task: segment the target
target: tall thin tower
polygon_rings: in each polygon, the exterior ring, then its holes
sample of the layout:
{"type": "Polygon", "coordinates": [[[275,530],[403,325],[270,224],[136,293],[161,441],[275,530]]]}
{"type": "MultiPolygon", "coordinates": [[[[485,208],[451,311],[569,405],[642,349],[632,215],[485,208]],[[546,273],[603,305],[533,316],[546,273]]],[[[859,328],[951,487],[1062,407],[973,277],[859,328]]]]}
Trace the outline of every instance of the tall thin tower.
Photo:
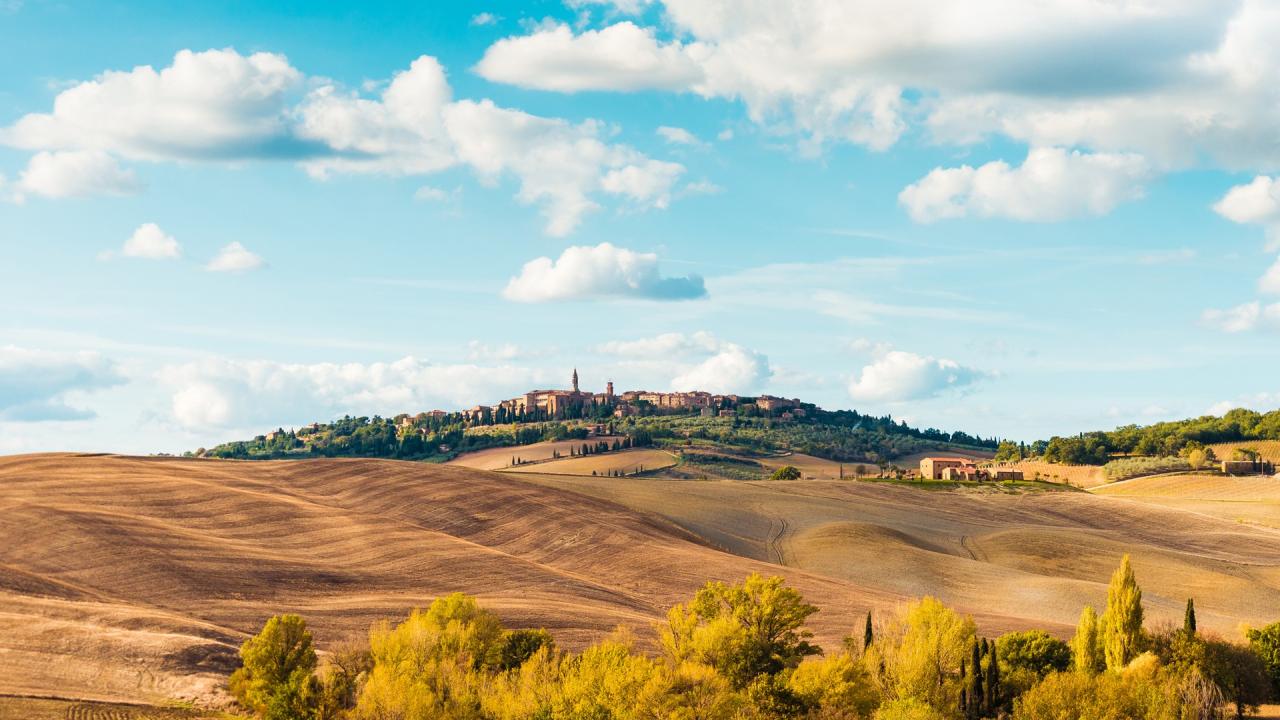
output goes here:
{"type": "Polygon", "coordinates": [[[579,392],[579,379],[577,371],[575,366],[573,371],[572,378],[572,387],[574,392],[579,392]]]}

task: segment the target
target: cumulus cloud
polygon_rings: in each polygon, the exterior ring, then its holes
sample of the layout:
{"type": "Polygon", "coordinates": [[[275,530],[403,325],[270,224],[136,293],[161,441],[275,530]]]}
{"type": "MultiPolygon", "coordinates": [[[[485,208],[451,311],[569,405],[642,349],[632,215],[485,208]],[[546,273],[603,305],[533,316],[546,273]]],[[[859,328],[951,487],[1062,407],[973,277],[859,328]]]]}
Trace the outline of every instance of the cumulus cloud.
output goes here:
{"type": "Polygon", "coordinates": [[[101,150],[39,152],[32,157],[11,190],[15,200],[21,202],[28,195],[50,198],[83,197],[97,195],[128,195],[137,193],[142,187],[132,170],[122,169],[114,158],[101,150]]]}
{"type": "Polygon", "coordinates": [[[120,384],[124,381],[115,364],[92,352],[57,352],[28,349],[10,345],[0,347],[0,421],[24,422],[92,419],[96,413],[69,404],[75,396],[120,384]]]}
{"type": "Polygon", "coordinates": [[[626,146],[609,144],[602,140],[603,126],[591,120],[575,125],[559,119],[549,119],[499,107],[487,100],[481,102],[459,101],[447,107],[443,118],[460,160],[473,167],[483,180],[495,182],[505,173],[513,174],[521,183],[517,198],[521,203],[542,203],[549,235],[564,236],[577,227],[584,214],[599,207],[590,195],[600,192],[628,198],[637,208],[668,206],[672,186],[684,169],[681,165],[651,159],[626,146]]]}
{"type": "Polygon", "coordinates": [[[287,115],[289,93],[303,78],[281,54],[260,53],[244,56],[231,49],[201,51],[179,50],[170,66],[158,70],[146,64],[129,71],[109,71],[60,92],[50,113],[30,113],[0,132],[0,143],[33,150],[98,150],[130,158],[151,160],[236,159],[295,155],[304,150],[290,135],[287,115]]]}
{"type": "Polygon", "coordinates": [[[474,404],[478,398],[497,399],[522,391],[544,378],[534,371],[513,366],[438,365],[407,357],[393,362],[296,364],[214,358],[163,367],[157,378],[170,397],[169,410],[175,423],[191,431],[255,429],[302,423],[345,414],[365,415],[420,411],[437,407],[457,408],[474,404]]]}
{"type": "Polygon", "coordinates": [[[1269,239],[1268,250],[1280,250],[1280,180],[1269,176],[1259,175],[1250,183],[1233,187],[1212,207],[1217,213],[1237,223],[1261,224],[1265,228],[1269,239]]]}
{"type": "Polygon", "coordinates": [[[250,251],[236,240],[224,246],[214,258],[205,266],[207,271],[218,272],[242,272],[257,269],[264,265],[262,258],[250,251]]]}
{"type": "Polygon", "coordinates": [[[156,223],[144,223],[138,227],[125,242],[120,252],[122,256],[146,259],[173,259],[181,256],[181,247],[175,237],[166,233],[156,223]]]}
{"type": "Polygon", "coordinates": [[[1138,155],[1090,154],[1056,148],[1038,148],[1030,151],[1022,165],[1014,169],[1002,161],[993,161],[976,168],[966,165],[956,168],[936,168],[918,182],[908,186],[899,194],[899,201],[916,222],[927,222],[962,217],[1005,218],[1028,221],[1051,221],[1080,216],[1105,214],[1122,202],[1140,198],[1149,172],[1146,162],[1138,155]]]}
{"type": "Polygon", "coordinates": [[[377,100],[366,99],[353,92],[344,92],[331,83],[314,89],[298,108],[300,136],[322,143],[335,151],[333,155],[306,161],[303,166],[314,176],[324,178],[334,171],[399,174],[426,174],[451,166],[454,162],[451,144],[446,134],[442,114],[453,96],[442,65],[433,57],[422,56],[412,62],[408,69],[396,74],[377,100]]]}
{"type": "Polygon", "coordinates": [[[529,35],[508,37],[491,45],[475,68],[480,75],[492,81],[564,92],[595,90],[637,91],[650,89],[683,90],[698,82],[703,74],[697,63],[679,43],[661,44],[656,39],[653,30],[642,28],[628,20],[597,30],[588,30],[576,35],[570,27],[562,24],[541,28],[529,35]]]}
{"type": "Polygon", "coordinates": [[[880,403],[927,399],[968,386],[986,377],[984,372],[961,365],[953,360],[920,355],[900,350],[892,350],[885,353],[861,369],[860,373],[849,382],[849,392],[852,398],[858,401],[880,403]]]}
{"type": "Polygon", "coordinates": [[[680,300],[704,297],[707,293],[701,276],[665,277],[660,274],[656,253],[640,253],[605,242],[595,246],[575,246],[567,248],[558,259],[543,256],[526,263],[518,276],[511,278],[503,292],[505,299],[521,302],[540,302],[588,298],[638,298],[654,300],[680,300]]]}
{"type": "Polygon", "coordinates": [[[489,12],[481,12],[472,16],[470,20],[470,25],[480,27],[494,25],[498,23],[501,18],[493,13],[489,12]]]}
{"type": "Polygon", "coordinates": [[[1280,32],[1280,7],[1267,0],[1103,3],[1062,1],[1031,3],[991,0],[963,3],[808,0],[780,3],[727,0],[663,0],[660,17],[574,31],[563,25],[536,25],[524,35],[496,41],[478,68],[488,78],[521,86],[561,91],[658,89],[743,102],[755,122],[799,134],[810,148],[835,139],[881,149],[892,145],[917,117],[938,141],[970,145],[996,133],[1033,146],[1081,147],[1097,152],[1142,153],[1161,167],[1187,166],[1206,160],[1238,169],[1280,166],[1280,151],[1272,131],[1280,88],[1274,81],[1280,60],[1273,38],[1280,32]]]}
{"type": "MultiPolygon", "coordinates": [[[[506,174],[519,181],[518,202],[541,206],[549,235],[566,235],[607,197],[632,210],[667,207],[684,166],[651,158],[628,146],[607,140],[614,130],[592,120],[575,123],[500,107],[490,101],[455,100],[443,66],[433,57],[424,55],[393,76],[373,98],[321,78],[307,78],[281,55],[260,52],[248,56],[226,49],[178,52],[169,68],[142,66],[127,72],[109,71],[58,94],[52,112],[28,114],[0,132],[0,144],[39,151],[29,171],[30,193],[64,196],[96,192],[119,193],[137,189],[131,173],[117,167],[114,157],[158,161],[233,161],[283,158],[295,160],[312,176],[321,180],[338,173],[367,173],[398,176],[432,174],[461,164],[475,171],[485,183],[495,184],[506,174]]],[[[8,191],[16,197],[28,181],[20,180],[8,191]]]]}
{"type": "Polygon", "coordinates": [[[765,386],[773,373],[766,356],[733,343],[721,343],[716,353],[673,378],[670,387],[678,391],[701,390],[716,393],[731,393],[750,394],[765,386]]]}
{"type": "Polygon", "coordinates": [[[1204,325],[1228,333],[1239,333],[1261,328],[1280,328],[1280,303],[1265,305],[1258,301],[1252,301],[1227,309],[1209,309],[1202,312],[1201,320],[1204,325]]]}

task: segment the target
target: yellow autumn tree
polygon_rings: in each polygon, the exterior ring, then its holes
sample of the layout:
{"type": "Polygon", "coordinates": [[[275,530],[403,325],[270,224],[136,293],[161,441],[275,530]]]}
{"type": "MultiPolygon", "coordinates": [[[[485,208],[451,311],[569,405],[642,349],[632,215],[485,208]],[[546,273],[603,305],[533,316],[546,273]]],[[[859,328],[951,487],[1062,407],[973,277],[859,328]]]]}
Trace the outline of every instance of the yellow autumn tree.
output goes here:
{"type": "Polygon", "coordinates": [[[875,668],[877,681],[887,701],[918,700],[943,713],[949,713],[958,707],[962,679],[960,673],[961,662],[968,657],[976,632],[973,620],[952,610],[935,598],[927,597],[910,603],[887,623],[866,655],[867,668],[875,668]]]}
{"type": "Polygon", "coordinates": [[[1099,635],[1099,622],[1095,609],[1091,606],[1086,606],[1083,610],[1078,624],[1076,633],[1071,643],[1073,658],[1073,666],[1078,672],[1093,673],[1099,671],[1105,666],[1099,635]]]}
{"type": "Polygon", "coordinates": [[[427,611],[414,610],[408,619],[391,629],[385,622],[370,632],[370,647],[373,664],[355,710],[356,718],[371,720],[457,720],[480,717],[480,703],[487,677],[484,666],[503,636],[503,629],[496,615],[480,607],[474,598],[457,593],[434,601],[427,611]]]}
{"type": "Polygon", "coordinates": [[[1140,653],[1143,621],[1142,594],[1133,572],[1129,557],[1126,553],[1111,578],[1108,590],[1107,607],[1103,615],[1101,625],[1101,644],[1104,652],[1107,669],[1118,670],[1124,667],[1140,653]]]}

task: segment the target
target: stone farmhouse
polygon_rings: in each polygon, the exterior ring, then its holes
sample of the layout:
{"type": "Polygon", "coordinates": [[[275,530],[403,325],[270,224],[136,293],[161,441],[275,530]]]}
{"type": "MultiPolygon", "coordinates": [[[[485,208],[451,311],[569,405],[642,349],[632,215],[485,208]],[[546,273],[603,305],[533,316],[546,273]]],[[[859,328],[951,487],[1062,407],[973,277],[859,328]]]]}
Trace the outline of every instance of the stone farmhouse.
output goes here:
{"type": "Polygon", "coordinates": [[[1006,468],[980,468],[972,459],[957,457],[925,457],[920,462],[920,476],[925,479],[954,481],[959,480],[977,481],[990,480],[1002,481],[1011,480],[1024,480],[1024,475],[1021,470],[1006,468]]]}

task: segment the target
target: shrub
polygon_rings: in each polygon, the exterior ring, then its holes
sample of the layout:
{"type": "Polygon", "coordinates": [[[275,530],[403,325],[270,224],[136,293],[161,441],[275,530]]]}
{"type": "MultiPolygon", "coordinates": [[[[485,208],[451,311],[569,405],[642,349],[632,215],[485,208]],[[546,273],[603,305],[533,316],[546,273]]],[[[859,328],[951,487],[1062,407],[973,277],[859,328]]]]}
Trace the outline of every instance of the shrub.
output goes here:
{"type": "Polygon", "coordinates": [[[241,705],[259,715],[276,720],[289,720],[306,717],[314,694],[313,675],[317,660],[311,633],[307,630],[305,621],[300,616],[287,614],[271,617],[259,633],[245,642],[240,649],[242,667],[236,670],[229,679],[229,690],[241,705]]]}
{"type": "Polygon", "coordinates": [[[1110,482],[1148,475],[1188,470],[1192,469],[1192,465],[1188,460],[1178,457],[1130,457],[1114,460],[1106,463],[1103,467],[1104,478],[1110,482]]]}
{"type": "Polygon", "coordinates": [[[779,468],[773,472],[769,479],[772,480],[783,480],[788,481],[801,479],[802,475],[801,471],[793,466],[786,465],[779,468]]]}

